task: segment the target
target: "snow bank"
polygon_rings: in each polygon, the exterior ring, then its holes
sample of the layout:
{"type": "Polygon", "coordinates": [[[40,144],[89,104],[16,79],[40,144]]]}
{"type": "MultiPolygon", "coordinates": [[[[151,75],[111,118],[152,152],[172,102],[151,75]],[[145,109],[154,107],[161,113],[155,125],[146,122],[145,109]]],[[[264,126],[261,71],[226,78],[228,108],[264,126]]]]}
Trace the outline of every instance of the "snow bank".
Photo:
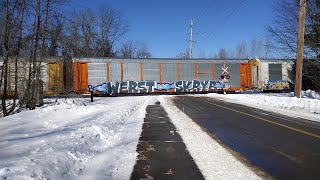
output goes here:
{"type": "MultiPolygon", "coordinates": [[[[310,90],[302,91],[301,93],[301,97],[305,98],[309,98],[316,99],[320,100],[320,94],[315,92],[316,91],[313,91],[309,89],[310,90]]],[[[291,96],[294,96],[294,93],[291,93],[291,96]]]]}
{"type": "Polygon", "coordinates": [[[152,98],[146,96],[142,97],[95,98],[95,102],[90,104],[89,99],[60,99],[55,102],[49,101],[44,107],[31,111],[27,111],[6,117],[0,119],[0,179],[10,178],[15,179],[79,179],[79,175],[84,179],[98,179],[102,177],[105,179],[129,179],[137,155],[136,148],[140,134],[146,107],[152,98]]]}
{"type": "Polygon", "coordinates": [[[211,137],[205,132],[194,122],[187,115],[182,112],[172,103],[170,99],[173,96],[161,96],[160,101],[162,105],[165,109],[169,116],[171,120],[177,129],[183,140],[188,150],[206,179],[261,179],[245,165],[239,161],[211,137]]]}
{"type": "Polygon", "coordinates": [[[225,95],[221,94],[208,94],[203,96],[218,99],[234,103],[241,104],[253,107],[275,112],[280,113],[286,115],[290,114],[291,116],[296,117],[304,118],[316,121],[320,121],[320,100],[316,99],[318,95],[313,91],[303,91],[302,98],[293,97],[293,93],[263,93],[241,94],[229,94],[225,95]]]}

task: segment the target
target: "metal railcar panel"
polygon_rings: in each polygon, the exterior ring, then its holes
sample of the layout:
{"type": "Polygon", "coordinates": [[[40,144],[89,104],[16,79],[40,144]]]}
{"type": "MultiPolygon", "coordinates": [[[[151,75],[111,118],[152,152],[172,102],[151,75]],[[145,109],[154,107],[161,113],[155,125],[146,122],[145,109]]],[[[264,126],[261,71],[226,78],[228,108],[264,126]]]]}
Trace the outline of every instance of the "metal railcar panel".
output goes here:
{"type": "Polygon", "coordinates": [[[125,63],[123,64],[124,72],[124,81],[130,81],[128,80],[139,81],[140,79],[140,64],[138,63],[125,63]]]}
{"type": "MultiPolygon", "coordinates": [[[[17,68],[17,84],[18,90],[19,92],[19,87],[21,87],[21,84],[23,80],[23,73],[22,69],[23,67],[23,63],[19,62],[18,63],[18,68],[15,67],[15,63],[8,63],[7,65],[9,70],[8,70],[7,74],[8,80],[7,78],[7,83],[8,95],[13,95],[13,94],[15,87],[15,71],[17,68]]],[[[0,67],[2,70],[3,63],[4,62],[0,62],[0,67]]],[[[3,84],[1,87],[1,91],[3,91],[3,84]]]]}
{"type": "Polygon", "coordinates": [[[162,66],[162,72],[163,78],[163,82],[174,82],[178,81],[178,65],[175,63],[163,63],[162,66]]]}
{"type": "Polygon", "coordinates": [[[229,70],[228,68],[229,72],[229,73],[231,77],[229,80],[229,84],[233,87],[239,87],[241,86],[240,79],[240,63],[231,63],[233,64],[228,64],[229,70]]]}
{"type": "MultiPolygon", "coordinates": [[[[229,72],[230,78],[228,82],[228,84],[232,87],[241,87],[240,80],[240,63],[230,63],[225,66],[228,67],[227,71],[229,72]]],[[[219,63],[214,65],[214,78],[215,80],[219,80],[222,74],[223,70],[222,71],[223,63],[219,63]]]]}
{"type": "Polygon", "coordinates": [[[211,67],[212,68],[211,64],[207,63],[199,63],[198,66],[198,78],[200,81],[211,80],[212,76],[212,71],[211,67]]]}
{"type": "Polygon", "coordinates": [[[195,67],[194,63],[181,63],[180,66],[180,72],[181,80],[191,80],[195,79],[195,67]]]}
{"type": "Polygon", "coordinates": [[[107,81],[107,63],[88,63],[88,83],[91,84],[100,84],[107,81]]]}
{"type": "Polygon", "coordinates": [[[269,75],[269,80],[282,80],[282,64],[269,64],[269,69],[268,67],[269,75]]]}
{"type": "MultiPolygon", "coordinates": [[[[18,72],[19,79],[19,83],[23,84],[24,82],[22,81],[27,80],[28,80],[29,76],[29,66],[33,67],[32,66],[32,64],[25,62],[17,65],[20,70],[18,72]]],[[[43,82],[43,91],[46,92],[48,91],[48,63],[42,62],[40,66],[40,78],[43,82]]],[[[10,66],[12,66],[14,69],[14,65],[12,62],[10,66]]],[[[14,76],[14,70],[11,70],[11,74],[12,72],[14,76]]],[[[14,80],[14,78],[11,79],[14,80]]],[[[13,80],[12,82],[14,82],[13,80]]],[[[12,87],[14,87],[13,85],[12,87]]]]}
{"type": "Polygon", "coordinates": [[[144,63],[143,66],[143,73],[144,81],[155,81],[160,82],[160,64],[158,63],[153,63],[149,62],[151,63],[144,63]]]}
{"type": "Polygon", "coordinates": [[[121,64],[119,63],[111,63],[109,64],[110,68],[110,80],[113,82],[121,82],[122,78],[121,80],[121,66],[120,68],[121,64]]]}

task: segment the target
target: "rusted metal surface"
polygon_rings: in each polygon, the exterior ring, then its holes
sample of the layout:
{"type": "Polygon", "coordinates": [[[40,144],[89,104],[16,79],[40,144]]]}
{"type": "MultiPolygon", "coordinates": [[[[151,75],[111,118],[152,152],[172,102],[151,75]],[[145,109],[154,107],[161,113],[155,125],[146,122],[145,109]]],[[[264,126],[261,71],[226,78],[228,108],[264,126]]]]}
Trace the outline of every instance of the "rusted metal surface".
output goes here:
{"type": "Polygon", "coordinates": [[[160,81],[162,84],[163,80],[162,67],[162,63],[159,64],[160,77],[160,81]]]}
{"type": "Polygon", "coordinates": [[[73,73],[74,91],[76,92],[83,93],[88,92],[88,63],[76,62],[77,63],[73,63],[73,73]]]}
{"type": "Polygon", "coordinates": [[[140,63],[140,80],[143,81],[143,63],[140,63]]]}
{"type": "Polygon", "coordinates": [[[241,88],[251,88],[252,86],[251,67],[250,63],[241,63],[240,66],[240,80],[241,88]]]}
{"type": "Polygon", "coordinates": [[[63,64],[61,63],[49,63],[48,66],[48,87],[47,94],[59,94],[64,92],[64,81],[63,64]]]}
{"type": "Polygon", "coordinates": [[[180,63],[177,63],[178,67],[178,73],[177,71],[178,80],[181,80],[181,67],[180,63]]]}
{"type": "Polygon", "coordinates": [[[124,81],[124,72],[123,63],[120,63],[121,79],[121,81],[124,81]]]}
{"type": "Polygon", "coordinates": [[[110,63],[107,63],[107,78],[109,82],[110,80],[110,63]]]}

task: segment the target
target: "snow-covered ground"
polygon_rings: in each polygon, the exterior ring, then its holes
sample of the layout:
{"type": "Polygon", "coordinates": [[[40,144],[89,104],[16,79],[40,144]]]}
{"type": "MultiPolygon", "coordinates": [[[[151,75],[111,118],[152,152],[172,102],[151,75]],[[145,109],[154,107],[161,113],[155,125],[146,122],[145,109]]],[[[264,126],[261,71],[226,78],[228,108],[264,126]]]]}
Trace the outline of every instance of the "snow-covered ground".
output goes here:
{"type": "Polygon", "coordinates": [[[196,95],[199,96],[204,96],[218,99],[234,103],[241,104],[248,106],[265,110],[275,112],[286,115],[290,114],[290,116],[302,118],[320,122],[320,98],[319,94],[318,94],[313,91],[308,90],[302,92],[302,98],[298,98],[294,97],[293,93],[256,93],[252,92],[247,93],[229,94],[225,95],[212,93],[204,95],[196,95]]]}
{"type": "MultiPolygon", "coordinates": [[[[123,179],[129,179],[137,156],[136,149],[141,131],[146,106],[160,100],[183,139],[187,147],[206,179],[255,179],[260,178],[240,162],[214,140],[204,132],[190,119],[173,105],[170,100],[173,96],[141,96],[127,97],[117,97],[95,98],[95,102],[91,103],[89,99],[47,99],[45,106],[32,111],[25,111],[8,117],[0,118],[0,179],[123,179]]],[[[288,114],[288,113],[316,120],[320,120],[320,100],[309,98],[296,99],[289,93],[282,94],[231,94],[225,95],[217,94],[195,95],[224,100],[288,114]]]]}
{"type": "Polygon", "coordinates": [[[0,118],[0,179],[6,179],[6,177],[14,179],[122,179],[129,179],[137,156],[136,148],[140,134],[146,107],[151,97],[144,97],[95,98],[95,103],[90,103],[88,99],[60,99],[55,102],[50,102],[44,106],[33,111],[25,111],[8,117],[0,118]]]}

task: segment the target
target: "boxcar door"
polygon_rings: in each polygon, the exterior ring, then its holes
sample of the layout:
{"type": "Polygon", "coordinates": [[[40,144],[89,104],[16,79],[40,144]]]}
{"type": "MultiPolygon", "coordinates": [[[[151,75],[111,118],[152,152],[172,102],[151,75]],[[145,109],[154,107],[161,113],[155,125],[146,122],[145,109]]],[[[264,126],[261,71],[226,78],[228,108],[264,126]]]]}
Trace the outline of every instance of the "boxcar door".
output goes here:
{"type": "Polygon", "coordinates": [[[88,90],[88,63],[82,63],[80,64],[81,70],[81,74],[80,78],[81,76],[80,87],[82,92],[87,92],[88,90]]]}
{"type": "Polygon", "coordinates": [[[240,66],[240,81],[241,87],[242,89],[246,89],[251,88],[252,84],[251,73],[251,67],[249,63],[241,63],[240,66]]]}
{"type": "Polygon", "coordinates": [[[73,65],[73,75],[74,91],[82,93],[83,92],[87,92],[88,90],[88,64],[86,63],[78,62],[74,62],[73,65]]]}
{"type": "Polygon", "coordinates": [[[48,94],[54,94],[63,93],[64,82],[63,79],[63,64],[61,63],[49,63],[48,66],[48,94]]]}

